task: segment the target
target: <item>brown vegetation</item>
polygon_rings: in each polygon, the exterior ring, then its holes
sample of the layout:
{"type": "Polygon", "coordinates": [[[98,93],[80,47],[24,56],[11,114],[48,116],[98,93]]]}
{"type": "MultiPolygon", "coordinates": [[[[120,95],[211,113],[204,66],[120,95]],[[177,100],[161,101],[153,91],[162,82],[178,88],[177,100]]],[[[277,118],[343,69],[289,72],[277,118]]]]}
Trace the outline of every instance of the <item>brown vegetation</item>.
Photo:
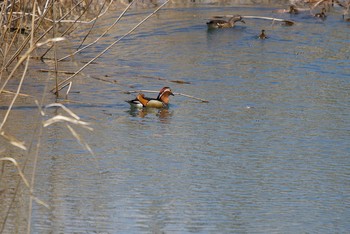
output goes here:
{"type": "MultiPolygon", "coordinates": [[[[70,87],[74,77],[114,45],[137,28],[168,2],[158,6],[155,10],[136,25],[126,34],[112,43],[88,62],[83,65],[74,72],[61,73],[58,69],[60,62],[74,55],[76,53],[61,55],[59,49],[65,39],[69,34],[74,35],[75,30],[82,25],[86,25],[85,35],[80,43],[83,44],[90,35],[97,22],[112,6],[113,0],[33,0],[1,1],[0,6],[1,13],[0,22],[0,101],[6,100],[6,110],[1,111],[0,128],[0,142],[6,142],[0,145],[0,198],[1,202],[0,215],[0,234],[10,226],[25,227],[26,225],[9,223],[8,217],[19,215],[18,219],[27,224],[26,230],[20,229],[17,233],[31,233],[31,217],[33,201],[49,209],[50,206],[38,198],[35,188],[36,165],[39,158],[42,134],[45,129],[55,124],[59,124],[68,129],[71,134],[87,152],[93,155],[92,150],[74,128],[82,128],[92,131],[88,123],[83,121],[74,113],[63,105],[58,103],[47,105],[46,93],[32,95],[22,93],[24,83],[33,60],[43,60],[50,61],[50,72],[45,83],[49,86],[44,90],[51,90],[59,97],[59,91],[64,87],[70,87]],[[23,141],[24,136],[14,134],[7,124],[11,118],[12,109],[20,96],[30,98],[34,106],[37,106],[37,126],[34,130],[32,138],[27,142],[23,141]],[[48,107],[58,109],[53,116],[48,116],[47,111],[48,107]],[[15,89],[8,84],[19,82],[15,89]],[[30,169],[25,166],[31,161],[30,169]],[[67,78],[62,78],[63,75],[71,75],[67,78]],[[55,84],[49,83],[52,77],[55,84]]],[[[113,24],[109,27],[93,42],[79,49],[73,48],[71,49],[79,52],[89,48],[93,44],[98,42],[120,19],[133,4],[128,1],[118,5],[124,10],[113,24]]]]}

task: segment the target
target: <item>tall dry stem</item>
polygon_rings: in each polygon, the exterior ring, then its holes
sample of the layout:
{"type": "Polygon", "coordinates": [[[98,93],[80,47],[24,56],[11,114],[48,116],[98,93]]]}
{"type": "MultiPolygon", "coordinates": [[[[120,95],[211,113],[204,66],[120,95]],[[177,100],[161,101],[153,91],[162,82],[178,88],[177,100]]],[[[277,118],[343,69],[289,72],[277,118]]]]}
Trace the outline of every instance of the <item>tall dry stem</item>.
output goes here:
{"type": "Polygon", "coordinates": [[[59,73],[60,61],[72,55],[64,56],[59,55],[60,42],[65,35],[80,24],[91,24],[90,29],[86,31],[76,50],[80,52],[99,42],[120,20],[137,0],[130,2],[112,25],[111,25],[90,44],[84,45],[87,38],[93,36],[93,30],[96,25],[97,20],[101,19],[111,6],[113,0],[104,0],[102,6],[95,13],[92,19],[87,16],[93,3],[102,2],[97,0],[78,0],[66,1],[71,5],[67,7],[59,4],[64,1],[50,0],[9,0],[0,2],[0,52],[0,97],[5,91],[10,96],[9,103],[0,120],[0,137],[4,138],[8,145],[14,146],[24,155],[23,162],[10,157],[0,157],[0,164],[3,168],[5,163],[11,162],[17,168],[16,172],[19,176],[7,205],[4,209],[4,216],[0,223],[0,233],[5,232],[7,223],[16,208],[16,203],[21,195],[21,185],[30,190],[24,219],[27,233],[31,233],[33,207],[35,202],[48,207],[45,203],[35,196],[35,179],[37,172],[43,133],[46,128],[54,124],[63,124],[80,145],[94,157],[92,149],[79,133],[77,127],[93,131],[92,127],[67,108],[60,104],[46,105],[47,108],[52,107],[56,108],[60,107],[65,111],[65,115],[58,114],[48,119],[45,107],[45,98],[49,88],[50,76],[47,76],[46,85],[42,94],[40,104],[35,94],[25,96],[37,104],[38,108],[37,117],[38,121],[35,125],[33,136],[28,142],[21,141],[12,136],[8,126],[12,116],[14,115],[13,110],[24,88],[24,81],[28,81],[28,75],[34,52],[40,57],[53,59],[55,87],[53,91],[57,92],[66,85],[71,85],[73,78],[113,46],[133,32],[171,0],[166,1],[132,28],[124,35],[109,45],[94,58],[80,68],[70,77],[59,83],[59,73]],[[16,82],[16,86],[13,92],[7,90],[12,82],[16,82]],[[64,23],[65,29],[62,33],[57,29],[64,23]],[[33,163],[25,171],[28,162],[33,163]],[[47,46],[45,50],[38,47],[47,46]],[[27,180],[26,174],[30,175],[27,180]]]}

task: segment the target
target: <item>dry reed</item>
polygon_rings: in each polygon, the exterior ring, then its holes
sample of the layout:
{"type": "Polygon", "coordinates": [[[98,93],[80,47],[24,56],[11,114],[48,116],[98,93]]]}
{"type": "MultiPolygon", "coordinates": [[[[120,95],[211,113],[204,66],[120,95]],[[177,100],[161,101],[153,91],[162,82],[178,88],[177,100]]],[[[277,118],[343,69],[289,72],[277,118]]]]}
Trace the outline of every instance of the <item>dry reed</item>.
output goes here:
{"type": "MultiPolygon", "coordinates": [[[[0,164],[3,168],[0,172],[0,181],[3,182],[6,171],[4,167],[5,163],[10,163],[16,167],[19,179],[15,182],[15,188],[10,201],[2,206],[2,214],[0,222],[0,233],[6,231],[10,214],[14,212],[15,204],[21,195],[21,183],[27,188],[28,200],[27,207],[28,211],[25,217],[19,217],[27,222],[26,229],[27,234],[31,232],[33,201],[49,209],[49,205],[35,195],[35,179],[42,141],[43,131],[52,125],[59,124],[66,127],[74,138],[90,155],[95,156],[92,149],[75,128],[82,128],[93,131],[88,122],[81,120],[79,116],[63,105],[58,103],[45,105],[50,76],[53,75],[55,82],[55,86],[52,90],[58,97],[60,89],[67,86],[66,98],[73,84],[73,78],[79,74],[114,45],[133,32],[170,1],[166,1],[132,28],[124,35],[109,45],[94,58],[82,66],[67,79],[60,81],[61,70],[59,70],[61,61],[87,49],[96,43],[113,28],[137,0],[130,2],[124,9],[115,22],[108,27],[96,40],[86,46],[82,46],[87,38],[91,37],[96,24],[108,11],[114,2],[113,0],[74,0],[70,1],[44,0],[10,0],[0,2],[0,98],[4,95],[10,96],[10,102],[0,121],[0,136],[4,139],[8,146],[12,146],[27,157],[20,161],[14,156],[7,156],[7,150],[0,151],[0,164]],[[21,140],[22,136],[18,137],[11,134],[11,128],[6,128],[13,108],[19,97],[29,97],[36,105],[38,110],[37,115],[38,122],[34,130],[33,138],[27,142],[21,140]],[[46,71],[53,71],[47,77],[44,93],[39,94],[39,102],[38,96],[22,93],[24,82],[27,78],[31,63],[36,58],[53,60],[53,68],[46,71]],[[90,25],[75,53],[61,56],[58,52],[62,42],[67,34],[71,33],[82,24],[90,25]],[[57,114],[48,118],[47,108],[53,108],[60,109],[57,114]],[[15,91],[11,91],[8,84],[19,81],[15,91]],[[33,164],[30,170],[25,168],[30,159],[33,164]],[[63,32],[58,30],[62,25],[66,26],[63,32]]],[[[6,188],[0,187],[1,194],[6,193],[6,188]]]]}

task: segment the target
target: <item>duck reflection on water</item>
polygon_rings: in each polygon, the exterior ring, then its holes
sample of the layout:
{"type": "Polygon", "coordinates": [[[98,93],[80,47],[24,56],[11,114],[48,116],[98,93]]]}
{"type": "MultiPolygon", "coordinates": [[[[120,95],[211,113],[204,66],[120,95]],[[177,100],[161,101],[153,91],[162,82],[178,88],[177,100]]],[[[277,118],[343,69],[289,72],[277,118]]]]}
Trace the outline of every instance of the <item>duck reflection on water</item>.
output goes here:
{"type": "Polygon", "coordinates": [[[131,109],[127,112],[133,117],[145,118],[147,116],[153,115],[158,117],[161,122],[168,123],[171,118],[173,115],[173,111],[171,111],[167,108],[158,109],[154,108],[141,108],[143,109],[137,108],[129,108],[131,109]]]}

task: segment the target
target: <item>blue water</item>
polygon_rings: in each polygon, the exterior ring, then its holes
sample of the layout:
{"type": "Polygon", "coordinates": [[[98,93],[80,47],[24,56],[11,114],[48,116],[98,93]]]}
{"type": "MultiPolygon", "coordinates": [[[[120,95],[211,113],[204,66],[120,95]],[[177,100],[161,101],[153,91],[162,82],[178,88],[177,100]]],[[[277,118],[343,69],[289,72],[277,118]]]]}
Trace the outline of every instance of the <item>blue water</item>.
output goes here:
{"type": "MultiPolygon", "coordinates": [[[[52,211],[35,204],[33,209],[32,233],[347,233],[350,228],[350,149],[349,60],[350,24],[342,22],[340,14],[335,11],[331,12],[326,21],[320,21],[304,14],[292,17],[271,12],[276,8],[258,7],[208,7],[170,8],[159,12],[132,35],[119,43],[87,70],[84,77],[78,77],[73,87],[74,91],[68,98],[81,102],[66,105],[84,120],[92,123],[93,132],[73,126],[94,151],[93,156],[83,149],[62,125],[45,129],[36,182],[39,197],[52,206],[52,211]],[[209,100],[205,103],[178,95],[171,97],[169,109],[133,111],[124,100],[133,99],[136,94],[124,94],[128,90],[158,90],[164,86],[170,86],[174,92],[183,93],[209,100]],[[239,24],[233,29],[208,31],[205,24],[207,18],[216,14],[231,14],[273,16],[297,21],[295,26],[287,27],[262,20],[247,19],[245,24],[239,24]],[[263,41],[256,38],[263,28],[270,38],[263,41]],[[100,77],[116,83],[103,82],[93,77],[100,77]],[[171,80],[182,80],[190,84],[175,83],[171,80]]],[[[120,23],[123,30],[144,17],[148,11],[140,9],[120,23]]],[[[101,48],[97,46],[79,56],[89,58],[101,48]]],[[[103,41],[107,44],[117,39],[118,29],[103,41]]]]}

